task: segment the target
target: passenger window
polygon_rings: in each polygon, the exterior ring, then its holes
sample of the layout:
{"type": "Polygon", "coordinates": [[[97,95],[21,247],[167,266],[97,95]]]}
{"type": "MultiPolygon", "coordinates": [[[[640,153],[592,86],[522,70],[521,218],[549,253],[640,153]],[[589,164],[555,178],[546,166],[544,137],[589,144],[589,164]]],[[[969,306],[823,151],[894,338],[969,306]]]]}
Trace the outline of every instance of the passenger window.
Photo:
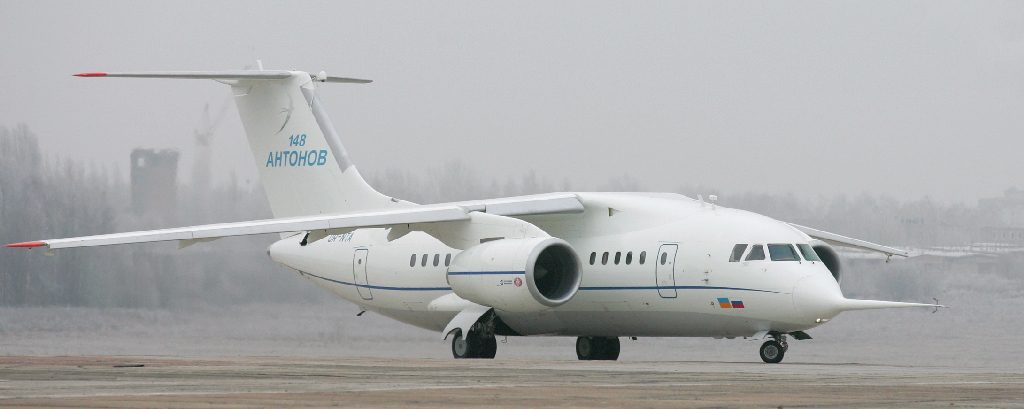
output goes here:
{"type": "Polygon", "coordinates": [[[745,259],[745,261],[764,260],[765,258],[764,250],[762,245],[754,245],[745,259]]]}
{"type": "Polygon", "coordinates": [[[604,252],[602,256],[602,265],[606,265],[608,261],[609,257],[609,253],[608,252],[604,252]]]}
{"type": "Polygon", "coordinates": [[[799,249],[805,260],[810,261],[820,261],[820,259],[815,252],[812,247],[808,244],[798,244],[799,249]]]}
{"type": "Polygon", "coordinates": [[[639,256],[639,264],[643,265],[645,263],[646,257],[646,251],[642,251],[639,256]]]}
{"type": "Polygon", "coordinates": [[[424,254],[422,255],[421,266],[425,267],[427,264],[428,258],[428,254],[424,254]]]}
{"type": "Polygon", "coordinates": [[[447,255],[446,253],[445,261],[444,265],[447,267],[450,266],[451,256],[451,255],[449,252],[447,255]]]}
{"type": "Polygon", "coordinates": [[[730,257],[729,262],[736,262],[740,261],[742,256],[748,245],[746,244],[736,244],[733,248],[730,257]]]}
{"type": "Polygon", "coordinates": [[[410,260],[410,267],[415,267],[416,261],[416,254],[412,254],[410,260]]]}
{"type": "Polygon", "coordinates": [[[770,257],[772,261],[800,261],[800,260],[791,244],[768,244],[767,246],[769,251],[770,257]]]}
{"type": "Polygon", "coordinates": [[[661,254],[660,261],[661,265],[665,265],[667,261],[667,252],[661,254]]]}
{"type": "Polygon", "coordinates": [[[437,267],[438,265],[439,267],[440,259],[439,254],[435,254],[433,260],[433,266],[437,267]]]}
{"type": "Polygon", "coordinates": [[[615,253],[614,264],[618,265],[620,263],[621,257],[621,252],[617,252],[615,253]]]}
{"type": "Polygon", "coordinates": [[[594,265],[596,261],[596,252],[592,252],[589,260],[590,265],[594,265]]]}
{"type": "Polygon", "coordinates": [[[632,253],[631,251],[626,253],[625,264],[628,265],[630,265],[632,260],[632,253]]]}

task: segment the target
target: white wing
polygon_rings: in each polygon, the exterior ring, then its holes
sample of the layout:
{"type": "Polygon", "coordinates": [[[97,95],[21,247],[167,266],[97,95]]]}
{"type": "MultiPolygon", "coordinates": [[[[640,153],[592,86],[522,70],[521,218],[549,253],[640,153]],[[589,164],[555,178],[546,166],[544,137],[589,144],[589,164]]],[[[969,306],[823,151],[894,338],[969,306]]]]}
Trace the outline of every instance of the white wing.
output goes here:
{"type": "Polygon", "coordinates": [[[821,240],[829,244],[838,246],[854,248],[881,253],[890,256],[897,255],[895,256],[910,257],[907,251],[862,240],[848,237],[833,233],[795,224],[790,223],[790,225],[815,239],[821,240]]]}
{"type": "Polygon", "coordinates": [[[557,193],[549,194],[418,206],[393,210],[284,218],[202,225],[165,229],[34,241],[8,244],[7,247],[22,248],[45,247],[53,249],[100,246],[178,240],[183,246],[224,237],[260,234],[308,231],[343,231],[348,229],[457,221],[470,219],[470,212],[479,212],[502,216],[561,213],[577,213],[583,211],[583,205],[575,194],[557,193]]]}

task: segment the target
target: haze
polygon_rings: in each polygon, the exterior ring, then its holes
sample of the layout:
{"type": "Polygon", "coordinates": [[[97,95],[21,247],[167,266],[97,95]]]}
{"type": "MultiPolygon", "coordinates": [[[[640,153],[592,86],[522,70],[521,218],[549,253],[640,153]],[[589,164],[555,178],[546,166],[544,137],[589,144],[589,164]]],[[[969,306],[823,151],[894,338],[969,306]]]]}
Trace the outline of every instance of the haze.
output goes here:
{"type": "MultiPolygon", "coordinates": [[[[612,178],[629,175],[647,190],[671,190],[690,185],[710,186],[723,191],[792,192],[799,195],[884,194],[903,199],[926,196],[945,201],[972,201],[1020,184],[1024,97],[1024,3],[1014,2],[686,2],[551,2],[509,3],[331,2],[4,2],[0,2],[0,125],[26,124],[38,135],[46,157],[72,157],[127,172],[128,152],[137,146],[180,149],[186,172],[203,104],[217,107],[227,100],[227,88],[208,81],[77,79],[69,75],[81,71],[229,69],[253,66],[259,57],[267,68],[288,68],[375,79],[374,84],[325,86],[321,93],[356,164],[369,176],[392,168],[416,172],[455,158],[495,180],[531,171],[584,188],[594,188],[612,178]]],[[[233,173],[254,184],[254,167],[232,104],[214,142],[214,175],[223,181],[233,173]]]]}

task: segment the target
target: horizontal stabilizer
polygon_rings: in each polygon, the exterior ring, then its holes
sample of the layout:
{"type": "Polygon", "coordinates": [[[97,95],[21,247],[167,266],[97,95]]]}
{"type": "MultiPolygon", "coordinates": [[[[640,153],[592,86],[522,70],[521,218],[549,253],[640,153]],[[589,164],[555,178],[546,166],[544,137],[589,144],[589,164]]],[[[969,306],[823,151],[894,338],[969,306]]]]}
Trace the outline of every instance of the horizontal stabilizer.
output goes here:
{"type": "Polygon", "coordinates": [[[245,70],[228,70],[224,71],[163,71],[141,72],[90,72],[74,74],[77,77],[85,77],[89,78],[100,77],[143,78],[197,79],[231,80],[246,79],[262,79],[266,80],[283,79],[289,78],[292,74],[291,72],[282,70],[267,71],[245,70]]]}
{"type": "MultiPolygon", "coordinates": [[[[86,72],[74,74],[75,77],[94,78],[104,77],[121,78],[152,78],[175,79],[200,79],[223,80],[277,80],[286,79],[297,73],[303,73],[283,70],[225,70],[221,71],[160,71],[138,72],[86,72]]],[[[361,84],[372,83],[372,80],[346,77],[329,76],[322,72],[319,74],[311,77],[313,81],[332,83],[346,83],[361,84]]]]}

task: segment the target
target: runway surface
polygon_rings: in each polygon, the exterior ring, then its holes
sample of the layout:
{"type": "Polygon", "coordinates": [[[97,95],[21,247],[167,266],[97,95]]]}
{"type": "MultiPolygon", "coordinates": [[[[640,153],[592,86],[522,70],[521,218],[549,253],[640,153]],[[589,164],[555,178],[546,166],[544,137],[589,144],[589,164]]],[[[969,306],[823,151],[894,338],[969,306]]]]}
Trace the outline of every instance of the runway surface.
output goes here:
{"type": "Polygon", "coordinates": [[[1024,371],[996,371],[935,366],[922,367],[851,364],[779,364],[708,362],[584,362],[572,361],[339,358],[186,358],[97,356],[93,357],[32,357],[0,356],[0,406],[7,407],[377,407],[561,407],[565,408],[622,407],[679,408],[738,407],[874,407],[925,408],[974,407],[995,408],[1024,406],[1024,371]]]}

